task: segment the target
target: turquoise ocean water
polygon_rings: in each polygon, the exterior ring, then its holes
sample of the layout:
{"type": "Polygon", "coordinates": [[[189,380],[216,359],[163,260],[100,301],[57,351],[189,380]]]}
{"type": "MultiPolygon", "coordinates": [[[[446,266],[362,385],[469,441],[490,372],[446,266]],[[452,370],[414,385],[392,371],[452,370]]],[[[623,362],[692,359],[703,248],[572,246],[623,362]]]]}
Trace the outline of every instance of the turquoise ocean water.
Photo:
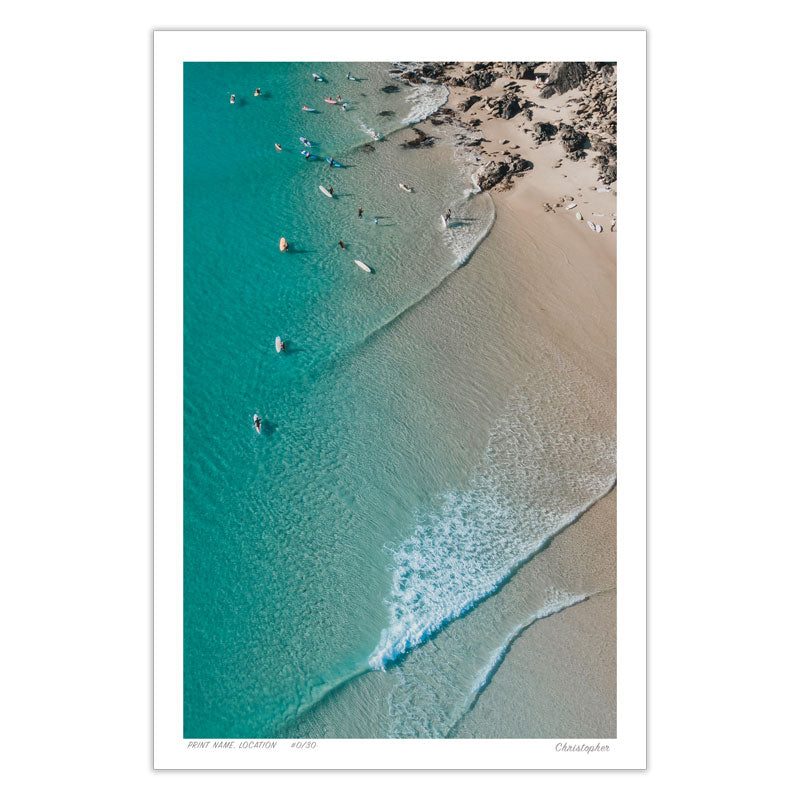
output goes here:
{"type": "Polygon", "coordinates": [[[613,422],[585,415],[594,387],[543,345],[490,356],[487,339],[506,336],[517,323],[502,284],[487,281],[481,306],[458,289],[495,217],[491,198],[475,191],[469,158],[456,148],[449,126],[421,125],[438,138],[433,148],[405,149],[409,125],[425,117],[447,98],[443,86],[408,87],[390,80],[390,64],[195,63],[184,68],[184,733],[186,737],[363,736],[445,736],[453,729],[502,654],[503,642],[528,620],[581,600],[580,593],[551,592],[526,609],[511,603],[513,571],[553,534],[610,487],[614,472],[613,422]],[[455,226],[444,232],[438,215],[451,207],[455,226]],[[308,137],[317,160],[304,159],[300,136],[308,137]],[[585,417],[585,429],[564,429],[563,420],[585,417]],[[265,420],[261,435],[251,426],[254,412],[265,420]],[[340,94],[350,110],[323,102],[340,94]],[[353,264],[358,257],[375,270],[370,276],[353,264]],[[287,341],[286,353],[275,353],[276,335],[287,341]],[[319,192],[319,184],[334,187],[334,200],[319,192]],[[281,236],[290,241],[289,253],[278,252],[281,236]],[[344,165],[330,168],[326,155],[344,165]]]}

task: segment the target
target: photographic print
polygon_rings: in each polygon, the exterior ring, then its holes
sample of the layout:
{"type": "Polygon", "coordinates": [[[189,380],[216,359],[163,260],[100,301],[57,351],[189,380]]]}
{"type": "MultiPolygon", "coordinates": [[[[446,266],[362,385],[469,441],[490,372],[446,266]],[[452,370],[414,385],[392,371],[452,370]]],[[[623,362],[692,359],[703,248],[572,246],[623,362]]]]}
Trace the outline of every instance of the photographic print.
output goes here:
{"type": "MultiPolygon", "coordinates": [[[[608,752],[618,737],[617,313],[618,227],[617,141],[619,60],[306,59],[298,58],[212,58],[180,58],[180,202],[181,416],[180,539],[170,547],[180,603],[179,719],[172,727],[184,751],[292,749],[324,750],[327,744],[369,739],[387,744],[539,739],[565,767],[584,766],[564,754],[608,752]]],[[[319,766],[311,752],[295,766],[319,766]]]]}

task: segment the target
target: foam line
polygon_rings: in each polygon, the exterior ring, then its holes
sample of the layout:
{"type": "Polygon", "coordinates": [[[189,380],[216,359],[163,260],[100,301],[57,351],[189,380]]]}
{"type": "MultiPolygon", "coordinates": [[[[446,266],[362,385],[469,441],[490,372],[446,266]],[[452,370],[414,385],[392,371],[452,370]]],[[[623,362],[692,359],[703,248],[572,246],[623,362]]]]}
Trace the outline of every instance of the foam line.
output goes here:
{"type": "Polygon", "coordinates": [[[425,642],[452,621],[466,614],[481,601],[498,591],[519,568],[544,548],[551,539],[568,527],[615,486],[615,479],[601,495],[591,500],[542,539],[521,557],[507,564],[504,570],[489,571],[488,575],[469,574],[466,581],[454,591],[449,587],[449,599],[455,602],[450,606],[442,605],[442,597],[447,597],[447,590],[440,597],[434,598],[431,591],[440,587],[420,586],[425,580],[414,580],[415,573],[423,575],[438,568],[454,572],[459,566],[453,561],[459,557],[456,553],[440,565],[422,563],[424,555],[401,550],[402,556],[395,570],[393,584],[393,596],[396,600],[393,623],[382,631],[381,638],[367,661],[372,670],[385,670],[387,666],[409,650],[425,642]],[[428,590],[427,596],[420,593],[420,589],[428,590]],[[410,599],[416,593],[418,598],[410,599]]]}

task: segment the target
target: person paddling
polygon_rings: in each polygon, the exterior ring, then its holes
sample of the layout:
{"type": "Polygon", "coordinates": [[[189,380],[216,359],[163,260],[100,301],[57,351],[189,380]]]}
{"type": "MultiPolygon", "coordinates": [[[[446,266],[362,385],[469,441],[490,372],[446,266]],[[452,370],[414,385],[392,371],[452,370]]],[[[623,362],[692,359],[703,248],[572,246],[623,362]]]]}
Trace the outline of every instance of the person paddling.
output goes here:
{"type": "Polygon", "coordinates": [[[331,185],[328,189],[328,193],[329,192],[332,197],[334,193],[333,188],[331,185]]]}

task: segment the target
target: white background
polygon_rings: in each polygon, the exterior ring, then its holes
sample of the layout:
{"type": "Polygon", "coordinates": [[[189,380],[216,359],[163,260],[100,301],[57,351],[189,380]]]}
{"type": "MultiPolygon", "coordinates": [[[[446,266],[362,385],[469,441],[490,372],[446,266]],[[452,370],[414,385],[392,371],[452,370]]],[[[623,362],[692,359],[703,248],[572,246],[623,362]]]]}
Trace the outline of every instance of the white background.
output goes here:
{"type": "Polygon", "coordinates": [[[154,763],[157,768],[362,768],[389,768],[399,763],[413,768],[556,768],[579,763],[581,768],[641,768],[646,764],[645,573],[646,484],[645,375],[646,121],[646,37],[643,31],[604,32],[504,31],[457,32],[340,31],[333,38],[330,31],[159,31],[155,34],[154,173],[155,314],[154,495],[155,628],[154,637],[154,763]],[[188,61],[257,61],[268,55],[270,59],[335,61],[345,51],[354,61],[405,60],[522,60],[537,52],[546,60],[618,61],[619,140],[621,144],[619,216],[627,222],[618,238],[617,290],[618,310],[617,378],[619,427],[617,439],[617,479],[621,489],[617,507],[617,729],[606,751],[576,756],[556,750],[556,739],[438,740],[326,740],[310,751],[280,745],[280,750],[189,748],[183,738],[183,494],[183,387],[182,256],[183,228],[183,64],[188,61]]]}
{"type": "Polygon", "coordinates": [[[762,3],[740,18],[731,4],[671,2],[658,12],[634,3],[573,2],[569,6],[528,4],[488,20],[464,2],[407,16],[402,5],[326,10],[311,2],[280,12],[262,3],[198,3],[45,3],[4,14],[2,47],[3,263],[2,308],[4,453],[2,595],[4,623],[1,787],[16,797],[122,797],[315,796],[337,792],[394,798],[449,792],[478,798],[504,791],[549,792],[561,798],[695,797],[711,792],[784,795],[796,740],[797,694],[788,643],[796,640],[795,596],[798,524],[794,509],[798,446],[795,307],[798,296],[793,220],[797,171],[791,160],[794,134],[786,114],[795,107],[793,29],[774,3],[762,3]],[[351,24],[428,26],[643,27],[650,29],[650,295],[649,770],[635,773],[151,773],[150,306],[150,30],[155,27],[345,26],[351,24]]]}

